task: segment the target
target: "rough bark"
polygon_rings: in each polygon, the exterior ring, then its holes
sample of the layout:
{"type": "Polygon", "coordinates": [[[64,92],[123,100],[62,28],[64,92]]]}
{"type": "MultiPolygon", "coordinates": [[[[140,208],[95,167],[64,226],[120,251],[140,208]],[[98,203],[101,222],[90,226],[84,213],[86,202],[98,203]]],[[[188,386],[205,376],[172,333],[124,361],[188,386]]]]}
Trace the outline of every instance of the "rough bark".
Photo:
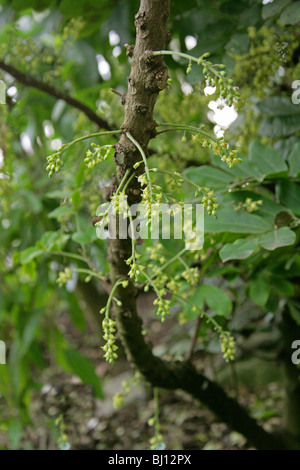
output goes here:
{"type": "MultiPolygon", "coordinates": [[[[120,287],[115,294],[122,303],[122,307],[114,306],[120,336],[129,360],[153,386],[169,389],[182,389],[208,406],[223,421],[246,436],[250,442],[260,449],[276,449],[283,448],[283,444],[257,424],[235,400],[226,395],[223,389],[195,370],[189,362],[166,362],[154,356],[142,333],[142,321],[136,313],[136,290],[131,280],[126,289],[120,287]]],[[[131,74],[128,80],[128,91],[124,97],[125,111],[125,118],[122,128],[125,134],[128,130],[146,152],[149,140],[156,135],[153,111],[158,93],[166,87],[168,74],[162,57],[151,57],[151,51],[164,49],[170,36],[167,30],[167,24],[169,13],[169,0],[141,0],[140,7],[135,19],[136,31],[136,46],[127,46],[127,52],[132,58],[131,74]]],[[[141,160],[141,155],[124,133],[116,147],[115,157],[116,169],[116,177],[108,191],[108,197],[113,194],[126,171],[133,170],[134,163],[141,160]]],[[[112,286],[118,279],[127,277],[128,267],[125,262],[131,255],[131,240],[109,240],[109,256],[112,286]]],[[[138,202],[140,197],[140,188],[136,180],[127,190],[129,203],[138,202]]]]}

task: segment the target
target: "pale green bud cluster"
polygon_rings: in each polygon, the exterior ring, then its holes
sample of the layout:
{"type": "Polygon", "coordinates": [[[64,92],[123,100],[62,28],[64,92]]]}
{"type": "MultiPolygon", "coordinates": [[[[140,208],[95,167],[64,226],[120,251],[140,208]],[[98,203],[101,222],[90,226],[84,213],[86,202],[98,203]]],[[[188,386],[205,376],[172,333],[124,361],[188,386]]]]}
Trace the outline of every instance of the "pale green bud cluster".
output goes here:
{"type": "Polygon", "coordinates": [[[243,208],[244,209],[248,212],[254,212],[260,209],[258,208],[264,203],[262,202],[264,201],[260,200],[255,201],[251,199],[253,198],[246,198],[245,202],[244,203],[240,202],[235,208],[236,212],[237,211],[243,208]]]}
{"type": "Polygon", "coordinates": [[[209,141],[206,137],[204,140],[198,135],[194,135],[192,139],[195,142],[200,142],[203,147],[206,148],[211,149],[215,155],[220,157],[222,161],[226,163],[230,169],[231,168],[243,160],[238,157],[237,150],[230,150],[228,143],[222,140],[215,141],[211,139],[209,141]]]}
{"type": "Polygon", "coordinates": [[[116,352],[118,348],[115,343],[115,335],[116,329],[115,327],[116,323],[112,319],[105,317],[102,323],[102,325],[104,333],[104,339],[106,340],[106,344],[101,348],[105,351],[104,357],[106,361],[112,364],[116,361],[115,360],[118,356],[116,352]]]}
{"type": "Polygon", "coordinates": [[[72,272],[70,268],[65,268],[65,270],[61,272],[59,272],[59,275],[56,282],[58,283],[59,287],[62,287],[67,284],[67,281],[72,279],[72,272]]]}
{"type": "Polygon", "coordinates": [[[216,211],[219,206],[217,202],[217,198],[214,196],[214,192],[211,190],[207,188],[201,188],[204,193],[201,202],[203,204],[207,211],[209,215],[214,215],[212,216],[216,217],[216,211]]]}
{"type": "MultiPolygon", "coordinates": [[[[144,268],[144,266],[138,264],[136,260],[139,258],[140,258],[140,254],[139,254],[135,252],[134,256],[132,256],[126,260],[126,264],[129,265],[130,265],[130,270],[128,274],[128,275],[130,278],[134,278],[136,281],[137,277],[141,274],[141,272],[144,268]]],[[[127,282],[129,281],[124,281],[127,282]]]]}
{"type": "Polygon", "coordinates": [[[61,149],[62,151],[61,147],[57,152],[47,157],[47,161],[48,165],[47,164],[46,170],[48,173],[49,177],[52,177],[54,173],[58,173],[63,166],[64,164],[61,158],[61,149]]]}
{"type": "Polygon", "coordinates": [[[163,297],[159,297],[154,300],[153,304],[157,306],[156,316],[161,319],[162,322],[164,322],[167,316],[170,316],[170,305],[171,301],[166,299],[161,298],[163,297]]]}
{"type": "Polygon", "coordinates": [[[127,201],[127,197],[124,193],[120,193],[120,194],[115,193],[111,198],[111,205],[113,212],[113,214],[123,214],[123,217],[128,217],[128,209],[129,209],[127,201]]]}
{"type": "Polygon", "coordinates": [[[223,356],[226,362],[233,361],[235,357],[236,350],[236,346],[235,341],[233,337],[228,331],[225,331],[220,334],[220,343],[223,356]]]}
{"type": "Polygon", "coordinates": [[[125,399],[124,395],[122,393],[118,393],[113,396],[113,407],[116,409],[120,408],[124,403],[124,399],[125,399]]]}
{"type": "Polygon", "coordinates": [[[159,241],[157,244],[156,242],[153,246],[149,247],[146,248],[146,253],[148,253],[151,260],[155,261],[160,260],[160,263],[164,263],[166,260],[165,256],[162,255],[162,252],[164,248],[162,244],[159,241]]]}
{"type": "MultiPolygon", "coordinates": [[[[228,106],[232,106],[234,99],[238,101],[240,100],[240,95],[236,88],[234,84],[233,80],[227,77],[224,64],[214,64],[206,59],[210,54],[205,52],[198,60],[198,65],[203,65],[203,73],[207,80],[208,86],[218,86],[220,91],[220,96],[225,99],[227,99],[228,106]]],[[[189,71],[192,69],[188,67],[189,71]]]]}
{"type": "Polygon", "coordinates": [[[189,268],[182,272],[182,277],[192,286],[196,286],[199,281],[199,272],[198,268],[189,268]]]}
{"type": "Polygon", "coordinates": [[[112,145],[110,145],[100,146],[92,142],[91,146],[93,149],[93,151],[89,150],[86,152],[86,156],[84,160],[88,168],[92,169],[102,162],[106,160],[110,156],[112,147],[112,145]]]}

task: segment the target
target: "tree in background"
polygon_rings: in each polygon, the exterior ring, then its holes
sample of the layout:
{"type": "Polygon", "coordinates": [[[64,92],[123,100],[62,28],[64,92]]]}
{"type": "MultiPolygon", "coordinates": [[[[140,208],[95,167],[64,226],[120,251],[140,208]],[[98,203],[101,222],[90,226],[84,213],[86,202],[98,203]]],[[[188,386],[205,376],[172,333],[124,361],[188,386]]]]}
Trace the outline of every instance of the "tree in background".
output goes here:
{"type": "MultiPolygon", "coordinates": [[[[300,12],[298,2],[271,2],[263,6],[259,1],[214,1],[208,6],[201,1],[177,2],[162,1],[120,2],[77,2],[56,2],[2,2],[0,67],[7,89],[6,106],[1,105],[1,206],[2,226],[1,339],[8,339],[8,366],[1,368],[1,392],[8,406],[19,411],[6,416],[10,436],[21,436],[21,426],[29,420],[31,395],[38,382],[38,371],[54,363],[93,386],[96,397],[103,398],[101,386],[91,362],[76,350],[58,324],[63,310],[68,311],[75,327],[84,335],[87,321],[94,329],[101,322],[104,336],[104,357],[113,364],[119,353],[116,337],[120,338],[130,363],[154,387],[186,391],[211,409],[224,422],[241,433],[258,449],[299,449],[299,372],[291,360],[291,345],[299,336],[298,274],[299,204],[299,107],[290,100],[299,72],[297,28],[300,12]],[[286,399],[283,432],[269,433],[242,406],[215,381],[208,378],[204,367],[193,361],[194,350],[209,351],[213,346],[229,361],[241,362],[252,353],[280,364],[285,381],[286,399]],[[156,203],[201,202],[205,207],[205,240],[202,250],[187,251],[181,240],[150,241],[138,246],[134,239],[99,240],[91,223],[98,206],[106,200],[115,212],[126,211],[128,223],[133,224],[126,204],[143,203],[150,216],[156,203]],[[188,324],[191,343],[185,355],[169,360],[152,353],[136,304],[143,291],[154,293],[157,320],[166,321],[177,312],[183,327],[188,324]],[[205,107],[212,99],[202,93],[207,86],[214,90],[216,103],[227,108],[235,106],[239,115],[226,139],[216,137],[205,107]],[[136,10],[135,31],[131,22],[136,10]],[[85,308],[81,307],[80,298],[85,298],[85,308]]],[[[162,444],[157,426],[152,447],[162,444]]],[[[105,210],[94,223],[104,225],[105,210]]]]}

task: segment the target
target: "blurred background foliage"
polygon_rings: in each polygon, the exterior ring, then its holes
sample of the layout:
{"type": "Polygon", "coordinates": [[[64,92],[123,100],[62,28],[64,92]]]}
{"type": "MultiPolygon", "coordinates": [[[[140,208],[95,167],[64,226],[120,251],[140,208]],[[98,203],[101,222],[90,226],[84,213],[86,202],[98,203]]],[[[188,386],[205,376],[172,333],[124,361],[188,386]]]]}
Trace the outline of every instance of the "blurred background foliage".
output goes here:
{"type": "MultiPolygon", "coordinates": [[[[83,160],[91,142],[82,142],[64,153],[64,169],[54,179],[49,179],[45,170],[47,155],[55,152],[62,144],[98,130],[98,126],[81,111],[35,87],[29,87],[2,67],[3,63],[84,103],[95,111],[113,129],[118,129],[124,120],[120,97],[111,88],[123,94],[126,90],[130,64],[123,45],[134,43],[134,16],[138,9],[139,1],[42,0],[0,0],[0,77],[7,86],[7,104],[0,107],[0,338],[7,342],[7,366],[0,366],[0,432],[8,436],[0,445],[15,448],[34,445],[26,435],[26,428],[31,425],[35,394],[40,392],[51,375],[65,372],[92,386],[95,398],[103,399],[100,377],[111,371],[96,366],[102,361],[99,312],[106,300],[106,293],[102,286],[83,272],[74,273],[66,287],[59,288],[56,281],[58,273],[68,266],[81,270],[87,266],[105,274],[108,270],[106,243],[97,238],[91,223],[98,205],[104,201],[102,192],[114,173],[112,157],[94,169],[88,169],[83,160]]],[[[151,142],[150,165],[181,171],[198,184],[212,188],[217,195],[220,206],[217,219],[207,218],[205,244],[202,252],[189,254],[188,265],[199,268],[203,285],[196,287],[191,295],[195,304],[207,303],[212,315],[236,334],[238,349],[237,368],[253,355],[275,361],[282,340],[280,323],[285,314],[291,316],[296,325],[300,325],[299,291],[300,259],[299,254],[300,176],[300,107],[291,103],[292,82],[300,78],[299,41],[300,2],[274,0],[268,3],[257,0],[210,0],[171,1],[170,30],[172,34],[171,49],[197,56],[210,51],[210,61],[224,64],[240,90],[242,100],[235,104],[235,111],[226,107],[216,112],[216,96],[203,80],[200,67],[194,66],[190,74],[186,74],[187,62],[178,58],[165,57],[173,85],[159,96],[155,112],[156,121],[196,125],[204,124],[208,132],[224,135],[242,155],[243,163],[229,171],[210,151],[179,135],[166,133],[151,142]]],[[[199,330],[198,353],[204,352],[219,364],[220,349],[207,325],[203,323],[199,330]]],[[[195,320],[192,311],[179,307],[179,321],[185,325],[181,350],[174,353],[181,356],[193,332],[195,320]]],[[[176,253],[177,244],[170,242],[163,246],[166,254],[176,253]]],[[[188,184],[175,196],[187,199],[191,196],[188,184]]],[[[97,138],[96,143],[115,144],[116,138],[97,138]]],[[[170,182],[162,177],[158,182],[168,192],[170,182]]],[[[180,272],[180,262],[170,269],[173,276],[180,272]]],[[[165,344],[160,353],[171,353],[165,344]]]]}

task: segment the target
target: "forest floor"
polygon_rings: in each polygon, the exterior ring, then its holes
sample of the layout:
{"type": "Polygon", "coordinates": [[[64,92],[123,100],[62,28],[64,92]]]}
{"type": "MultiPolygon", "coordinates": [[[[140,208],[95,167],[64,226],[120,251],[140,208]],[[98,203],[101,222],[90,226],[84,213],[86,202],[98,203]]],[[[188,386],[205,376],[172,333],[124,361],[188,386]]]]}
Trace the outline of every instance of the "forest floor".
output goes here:
{"type": "MultiPolygon", "coordinates": [[[[131,386],[131,391],[125,399],[123,406],[116,410],[113,406],[113,396],[122,391],[122,382],[133,376],[133,371],[125,358],[121,345],[119,349],[119,358],[113,366],[103,361],[99,342],[100,330],[96,333],[91,327],[84,336],[70,324],[67,313],[60,318],[60,328],[66,335],[69,342],[94,363],[96,371],[102,383],[105,399],[101,400],[94,398],[91,387],[82,383],[77,377],[60,371],[55,367],[49,366],[41,378],[42,388],[34,393],[31,409],[32,422],[27,426],[19,448],[26,449],[58,449],[61,445],[63,433],[71,449],[105,450],[149,450],[149,441],[153,434],[153,428],[148,423],[154,412],[153,394],[151,388],[143,382],[131,386]]],[[[208,410],[186,394],[180,391],[174,392],[159,390],[159,404],[161,431],[166,448],[172,450],[214,450],[249,449],[245,438],[222,423],[208,410]]],[[[236,381],[236,370],[225,365],[222,358],[215,354],[206,355],[200,350],[194,356],[195,364],[213,378],[223,376],[222,381],[227,391],[233,396],[237,394],[240,402],[250,410],[252,415],[259,420],[266,430],[276,431],[280,426],[282,420],[283,396],[280,383],[273,380],[274,376],[265,377],[265,371],[260,370],[265,382],[252,385],[251,368],[245,367],[241,377],[248,377],[249,380],[236,381]]],[[[151,331],[149,338],[155,345],[155,354],[167,356],[173,353],[179,357],[186,349],[189,341],[191,325],[179,325],[174,316],[164,324],[154,320],[145,304],[148,300],[144,298],[143,305],[148,314],[144,318],[145,328],[151,331]]],[[[0,448],[12,448],[6,437],[0,435],[0,448]]]]}

